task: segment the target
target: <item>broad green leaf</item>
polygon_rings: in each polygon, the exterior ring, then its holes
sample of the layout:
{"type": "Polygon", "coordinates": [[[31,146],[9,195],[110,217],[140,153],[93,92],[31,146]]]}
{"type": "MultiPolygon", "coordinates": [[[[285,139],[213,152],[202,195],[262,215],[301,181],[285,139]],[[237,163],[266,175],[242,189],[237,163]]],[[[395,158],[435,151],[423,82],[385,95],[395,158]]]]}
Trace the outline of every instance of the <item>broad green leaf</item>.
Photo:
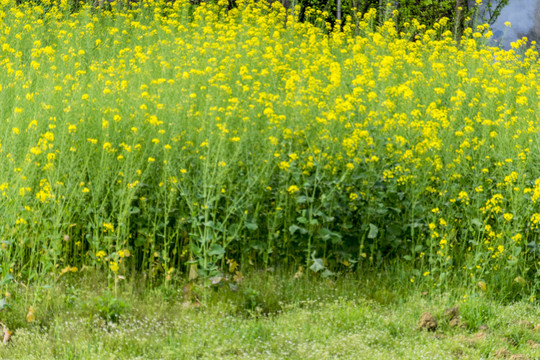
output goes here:
{"type": "Polygon", "coordinates": [[[217,244],[213,244],[210,248],[210,250],[208,253],[208,255],[215,256],[221,256],[225,254],[225,251],[221,245],[217,244]]]}
{"type": "Polygon", "coordinates": [[[11,274],[7,274],[2,280],[0,283],[0,286],[2,286],[6,285],[11,282],[14,278],[11,274]]]}
{"type": "Polygon", "coordinates": [[[318,272],[324,269],[325,269],[325,267],[322,259],[318,258],[317,259],[313,259],[313,263],[310,267],[311,270],[315,272],[318,272]]]}
{"type": "Polygon", "coordinates": [[[335,273],[327,269],[325,269],[321,274],[321,275],[323,278],[327,278],[331,276],[335,275],[335,273]]]}
{"type": "Polygon", "coordinates": [[[471,219],[473,220],[470,220],[472,224],[476,225],[479,228],[483,226],[483,224],[479,219],[475,218],[471,219]]]}
{"type": "Polygon", "coordinates": [[[289,229],[290,234],[294,234],[297,230],[298,231],[302,234],[308,233],[306,232],[308,231],[303,228],[293,224],[293,225],[290,226],[289,229]]]}
{"type": "Polygon", "coordinates": [[[252,231],[257,230],[258,228],[258,226],[256,222],[245,222],[245,224],[246,228],[252,231]]]}
{"type": "Polygon", "coordinates": [[[375,239],[377,236],[379,232],[379,230],[377,226],[371,223],[369,225],[370,229],[367,237],[370,239],[375,239]]]}

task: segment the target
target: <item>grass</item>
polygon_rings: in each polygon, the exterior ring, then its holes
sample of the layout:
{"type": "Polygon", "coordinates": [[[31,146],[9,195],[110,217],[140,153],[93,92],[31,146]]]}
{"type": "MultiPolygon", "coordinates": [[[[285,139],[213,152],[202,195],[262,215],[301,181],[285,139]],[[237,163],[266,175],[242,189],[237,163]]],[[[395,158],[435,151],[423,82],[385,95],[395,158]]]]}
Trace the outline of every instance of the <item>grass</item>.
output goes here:
{"type": "Polygon", "coordinates": [[[88,274],[83,278],[77,274],[51,288],[27,289],[20,285],[11,287],[10,308],[0,313],[0,319],[9,326],[13,333],[7,346],[0,346],[0,357],[14,359],[85,359],[89,358],[104,359],[283,359],[465,359],[496,358],[495,353],[505,348],[509,355],[523,355],[522,359],[537,359],[540,355],[540,349],[533,345],[540,342],[540,331],[532,329],[540,322],[540,312],[534,304],[523,302],[504,304],[490,298],[480,292],[463,297],[442,293],[426,293],[410,287],[395,287],[386,275],[349,276],[334,280],[316,277],[293,279],[292,274],[257,272],[245,277],[234,292],[228,285],[195,289],[188,294],[179,287],[158,287],[140,292],[140,287],[130,284],[119,286],[116,294],[99,286],[105,280],[96,274],[88,274]],[[440,323],[435,333],[418,329],[419,320],[423,312],[431,312],[440,323]],[[461,326],[451,327],[444,311],[455,306],[459,307],[461,326]],[[33,304],[35,321],[27,322],[28,304],[33,304]]]}

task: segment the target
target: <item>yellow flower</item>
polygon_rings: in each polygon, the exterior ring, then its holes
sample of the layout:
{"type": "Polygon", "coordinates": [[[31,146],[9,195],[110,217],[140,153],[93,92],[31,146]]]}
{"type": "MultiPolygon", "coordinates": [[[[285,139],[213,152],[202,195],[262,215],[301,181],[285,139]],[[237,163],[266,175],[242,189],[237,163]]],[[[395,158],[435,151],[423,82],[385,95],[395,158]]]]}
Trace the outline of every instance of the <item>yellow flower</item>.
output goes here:
{"type": "Polygon", "coordinates": [[[469,199],[468,194],[467,192],[463,191],[461,191],[458,195],[458,199],[464,201],[465,201],[469,199]]]}
{"type": "Polygon", "coordinates": [[[278,166],[279,168],[286,171],[289,169],[290,165],[287,161],[283,161],[278,164],[278,166]]]}
{"type": "Polygon", "coordinates": [[[478,282],[478,286],[484,293],[487,289],[487,286],[485,282],[484,281],[480,281],[478,282]]]}
{"type": "Polygon", "coordinates": [[[530,220],[531,222],[531,228],[538,228],[540,225],[540,214],[536,213],[532,215],[530,220]]]}
{"type": "Polygon", "coordinates": [[[27,322],[34,322],[36,318],[35,317],[34,309],[33,306],[30,306],[28,312],[27,317],[26,315],[27,322]]]}
{"type": "Polygon", "coordinates": [[[288,191],[290,195],[291,193],[291,195],[299,191],[300,190],[297,185],[292,185],[290,187],[289,185],[288,191]]]}
{"type": "Polygon", "coordinates": [[[104,232],[114,232],[114,226],[110,223],[103,223],[104,232]]]}

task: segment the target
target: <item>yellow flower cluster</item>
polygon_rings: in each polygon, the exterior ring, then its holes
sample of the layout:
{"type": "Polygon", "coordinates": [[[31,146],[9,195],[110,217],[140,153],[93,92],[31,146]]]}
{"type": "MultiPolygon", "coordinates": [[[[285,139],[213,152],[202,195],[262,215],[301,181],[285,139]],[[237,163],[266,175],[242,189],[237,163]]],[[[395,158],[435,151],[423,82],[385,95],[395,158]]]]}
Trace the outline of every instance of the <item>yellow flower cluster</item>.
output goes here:
{"type": "MultiPolygon", "coordinates": [[[[5,220],[0,230],[1,239],[20,238],[22,260],[26,245],[42,251],[39,258],[46,258],[53,248],[75,258],[72,264],[84,263],[91,253],[99,260],[106,257],[104,250],[125,244],[108,266],[115,274],[130,255],[143,262],[151,248],[167,262],[185,249],[170,248],[181,239],[203,247],[198,253],[221,257],[228,246],[251,247],[228,240],[241,238],[266,255],[290,245],[289,237],[307,234],[306,249],[292,249],[300,254],[329,253],[328,239],[334,239],[335,261],[343,264],[359,254],[370,260],[379,252],[414,242],[419,258],[435,267],[421,272],[434,279],[444,268],[455,269],[458,263],[478,281],[486,269],[501,269],[507,255],[527,257],[526,244],[540,227],[538,208],[540,182],[537,109],[540,105],[538,54],[521,40],[509,51],[488,47],[489,27],[468,28],[458,47],[448,26],[448,19],[442,19],[430,30],[413,20],[399,31],[391,19],[376,26],[374,9],[332,29],[322,29],[308,22],[302,23],[278,3],[245,1],[229,12],[222,5],[203,2],[195,8],[186,0],[171,2],[147,1],[124,10],[97,11],[86,5],[71,13],[66,2],[16,6],[13,0],[0,1],[0,125],[0,191],[5,220]],[[45,240],[63,232],[73,234],[79,246],[27,245],[28,234],[42,234],[45,240]]],[[[308,9],[307,16],[319,16],[308,9]]]]}

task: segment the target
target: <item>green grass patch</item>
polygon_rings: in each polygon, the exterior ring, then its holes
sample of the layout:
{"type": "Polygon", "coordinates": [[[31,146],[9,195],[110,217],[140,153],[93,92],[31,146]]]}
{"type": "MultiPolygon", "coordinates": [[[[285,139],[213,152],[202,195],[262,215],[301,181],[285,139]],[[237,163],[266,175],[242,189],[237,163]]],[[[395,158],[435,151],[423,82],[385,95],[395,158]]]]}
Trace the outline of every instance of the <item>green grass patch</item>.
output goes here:
{"type": "Polygon", "coordinates": [[[540,312],[533,304],[525,302],[503,304],[479,292],[466,297],[449,294],[423,293],[417,290],[389,287],[390,279],[382,275],[351,276],[336,280],[313,278],[294,279],[292,274],[258,273],[247,275],[234,291],[227,287],[201,288],[188,292],[183,288],[159,287],[142,292],[133,284],[124,284],[115,290],[95,290],[106,280],[98,275],[74,276],[73,281],[63,281],[51,288],[27,288],[20,286],[10,286],[9,307],[0,314],[0,319],[13,332],[6,346],[0,346],[0,357],[14,359],[46,358],[71,359],[95,358],[100,359],[234,359],[301,358],[316,359],[347,358],[362,359],[463,359],[496,358],[504,353],[527,359],[539,358],[540,312]],[[419,319],[424,312],[430,312],[437,320],[437,330],[430,331],[419,328],[419,319]],[[458,314],[450,320],[446,310],[458,306],[458,314]],[[390,300],[381,301],[377,293],[385,292],[390,300]],[[31,305],[34,317],[29,323],[28,310],[31,305]],[[455,317],[460,325],[451,323],[455,317]]]}

